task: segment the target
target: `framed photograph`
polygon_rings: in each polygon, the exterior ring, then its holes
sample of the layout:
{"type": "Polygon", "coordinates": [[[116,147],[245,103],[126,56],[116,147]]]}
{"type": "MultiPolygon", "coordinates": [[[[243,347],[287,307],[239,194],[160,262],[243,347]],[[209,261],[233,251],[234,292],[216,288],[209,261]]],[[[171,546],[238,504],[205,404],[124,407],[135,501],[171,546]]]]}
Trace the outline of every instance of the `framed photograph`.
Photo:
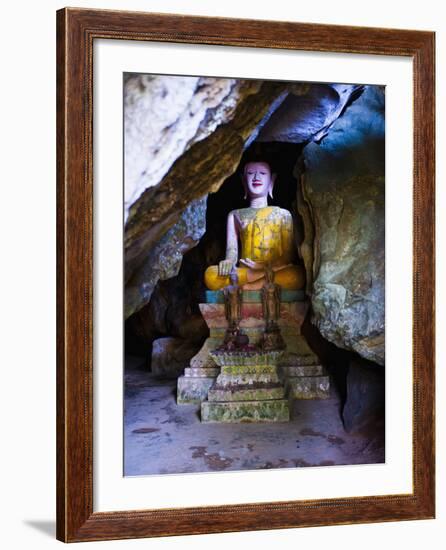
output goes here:
{"type": "Polygon", "coordinates": [[[57,538],[69,542],[432,518],[435,512],[434,391],[434,37],[432,32],[67,8],[57,11],[57,260],[57,538]]]}

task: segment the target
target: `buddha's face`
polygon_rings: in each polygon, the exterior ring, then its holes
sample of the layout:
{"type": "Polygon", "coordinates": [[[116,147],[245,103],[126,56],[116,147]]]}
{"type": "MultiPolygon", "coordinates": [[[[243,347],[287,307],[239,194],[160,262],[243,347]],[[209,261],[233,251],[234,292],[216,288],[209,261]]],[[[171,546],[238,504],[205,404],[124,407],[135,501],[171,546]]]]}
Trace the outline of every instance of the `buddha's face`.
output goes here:
{"type": "Polygon", "coordinates": [[[246,164],[244,171],[244,183],[245,189],[250,198],[261,197],[267,196],[269,192],[272,196],[272,189],[275,177],[272,173],[268,163],[264,162],[250,162],[246,164]]]}

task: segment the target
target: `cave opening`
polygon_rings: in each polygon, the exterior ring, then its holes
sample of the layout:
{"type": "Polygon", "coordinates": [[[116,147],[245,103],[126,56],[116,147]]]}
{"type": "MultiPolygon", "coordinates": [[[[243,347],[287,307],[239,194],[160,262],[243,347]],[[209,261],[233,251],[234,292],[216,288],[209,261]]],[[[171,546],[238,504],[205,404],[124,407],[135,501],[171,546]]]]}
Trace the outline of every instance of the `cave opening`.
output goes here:
{"type": "Polygon", "coordinates": [[[268,205],[278,206],[291,212],[293,217],[296,254],[298,258],[298,246],[302,243],[304,231],[303,222],[297,207],[298,177],[303,168],[301,156],[306,143],[255,142],[245,151],[235,172],[227,178],[217,192],[208,194],[206,202],[206,229],[198,244],[184,254],[178,274],[166,280],[158,280],[149,303],[128,318],[125,323],[125,334],[126,354],[144,358],[144,368],[151,370],[151,362],[153,351],[152,341],[163,338],[178,338],[174,344],[183,352],[178,354],[178,365],[165,375],[180,375],[185,365],[194,354],[194,350],[201,345],[208,335],[208,330],[199,311],[198,304],[203,301],[206,288],[203,279],[204,270],[210,265],[215,265],[225,257],[226,245],[226,225],[228,213],[232,210],[245,207],[247,203],[244,193],[240,168],[249,158],[265,158],[274,159],[274,172],[277,176],[272,198],[268,197],[268,205]]]}
{"type": "MultiPolygon", "coordinates": [[[[304,290],[309,304],[300,332],[329,375],[336,396],[334,414],[340,419],[344,430],[364,434],[377,448],[370,448],[375,458],[383,452],[384,406],[383,328],[376,305],[383,299],[383,192],[384,186],[383,89],[371,86],[314,84],[291,88],[292,92],[246,139],[247,144],[235,165],[226,160],[226,178],[211,192],[212,182],[208,183],[208,192],[201,198],[188,201],[189,219],[202,218],[203,231],[191,236],[173,233],[169,253],[181,257],[176,273],[156,277],[148,299],[143,296],[134,311],[125,321],[125,351],[132,381],[150,374],[156,386],[172,388],[170,398],[177,396],[176,384],[211,334],[198,305],[206,301],[204,270],[225,258],[227,216],[230,211],[246,207],[240,169],[248,159],[274,159],[273,171],[278,175],[272,196],[267,204],[288,210],[293,217],[296,260],[306,268],[307,284],[304,290]]],[[[200,164],[203,156],[211,173],[214,164],[207,148],[197,147],[185,152],[171,172],[181,177],[181,166],[188,170],[187,157],[200,164]]],[[[145,199],[130,215],[130,229],[149,202],[145,199]]],[[[317,429],[304,427],[300,434],[307,437],[323,437],[317,429]]],[[[318,422],[324,423],[328,405],[321,403],[318,422]]],[[[304,400],[298,405],[309,414],[311,407],[304,400]]],[[[147,191],[149,198],[158,200],[155,188],[147,191]]],[[[150,261],[156,260],[157,248],[152,246],[150,261]]],[[[164,422],[183,422],[178,415],[164,422]]],[[[311,465],[304,460],[296,462],[297,466],[311,465]]],[[[342,438],[333,435],[332,440],[342,443],[342,438]]],[[[162,200],[167,195],[160,185],[162,200]]]]}
{"type": "MultiPolygon", "coordinates": [[[[205,289],[203,274],[207,266],[216,264],[225,257],[227,215],[232,210],[246,206],[241,178],[240,168],[249,158],[274,158],[274,171],[277,175],[273,197],[268,199],[268,204],[286,209],[292,213],[294,224],[296,252],[304,239],[304,224],[297,205],[297,199],[301,195],[299,177],[305,173],[305,164],[303,160],[303,152],[307,143],[254,142],[243,155],[237,170],[223,183],[217,192],[208,195],[206,205],[206,231],[196,246],[184,254],[178,275],[166,280],[159,280],[147,305],[126,320],[125,327],[126,354],[144,359],[136,362],[145,370],[155,373],[162,378],[176,378],[181,375],[190,360],[199,350],[209,335],[209,330],[204,321],[198,306],[204,299],[205,289]],[[169,367],[163,362],[159,365],[152,365],[152,357],[159,355],[169,361],[169,367]]],[[[310,306],[302,327],[302,332],[313,350],[327,369],[340,397],[339,413],[342,417],[347,399],[347,377],[352,362],[359,362],[367,373],[371,367],[354,352],[343,349],[326,340],[311,322],[312,310],[310,306]]],[[[384,383],[382,375],[374,373],[372,377],[378,399],[374,416],[383,421],[383,393],[384,383]]]]}

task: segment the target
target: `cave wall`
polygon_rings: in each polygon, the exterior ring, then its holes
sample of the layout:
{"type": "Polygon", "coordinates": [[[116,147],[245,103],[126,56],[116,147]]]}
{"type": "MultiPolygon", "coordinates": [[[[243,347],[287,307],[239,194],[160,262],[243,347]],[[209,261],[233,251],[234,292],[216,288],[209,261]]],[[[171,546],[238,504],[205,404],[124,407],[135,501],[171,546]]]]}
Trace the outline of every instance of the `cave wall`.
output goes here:
{"type": "Polygon", "coordinates": [[[206,196],[190,203],[180,215],[178,221],[146,252],[145,256],[138,269],[136,269],[126,282],[125,295],[125,318],[128,318],[148,303],[159,280],[167,280],[178,275],[185,253],[196,245],[204,234],[206,229],[206,196]]]}
{"type": "Polygon", "coordinates": [[[125,219],[130,209],[146,189],[157,185],[167,173],[177,159],[195,143],[207,137],[219,126],[233,119],[237,107],[246,97],[259,91],[262,81],[206,77],[135,74],[127,73],[124,80],[125,184],[125,219]]]}
{"type": "Polygon", "coordinates": [[[313,226],[313,241],[311,262],[306,262],[312,280],[311,297],[313,314],[312,320],[324,338],[342,348],[355,351],[363,358],[384,365],[385,358],[385,214],[384,156],[385,152],[384,129],[384,88],[376,86],[366,86],[361,96],[335,121],[326,137],[319,143],[312,142],[304,149],[305,167],[305,176],[301,181],[301,196],[305,199],[313,226]]]}

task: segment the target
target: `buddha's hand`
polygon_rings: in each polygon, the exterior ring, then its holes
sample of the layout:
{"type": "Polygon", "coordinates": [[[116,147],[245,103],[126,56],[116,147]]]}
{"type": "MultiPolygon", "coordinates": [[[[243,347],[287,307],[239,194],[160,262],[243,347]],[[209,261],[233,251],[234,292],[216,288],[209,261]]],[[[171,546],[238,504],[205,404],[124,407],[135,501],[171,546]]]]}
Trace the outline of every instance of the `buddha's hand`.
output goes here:
{"type": "Polygon", "coordinates": [[[265,264],[262,262],[257,262],[252,260],[248,258],[242,258],[244,259],[240,259],[240,263],[251,269],[256,270],[262,270],[265,268],[265,264]]]}
{"type": "Polygon", "coordinates": [[[225,259],[219,262],[218,271],[219,276],[228,276],[231,272],[234,265],[234,261],[225,259]]]}

